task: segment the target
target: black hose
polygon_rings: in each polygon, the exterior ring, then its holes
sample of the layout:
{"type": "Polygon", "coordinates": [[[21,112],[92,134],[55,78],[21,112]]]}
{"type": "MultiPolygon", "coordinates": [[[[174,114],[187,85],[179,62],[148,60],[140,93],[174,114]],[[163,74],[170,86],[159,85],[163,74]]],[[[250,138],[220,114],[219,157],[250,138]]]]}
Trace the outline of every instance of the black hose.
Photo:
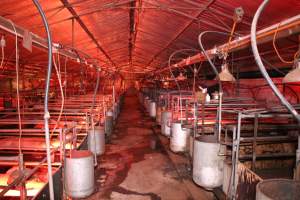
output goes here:
{"type": "Polygon", "coordinates": [[[49,134],[50,136],[49,128],[49,124],[48,119],[49,121],[50,116],[48,108],[49,90],[51,74],[52,64],[52,40],[50,31],[48,23],[46,17],[38,0],[33,0],[33,2],[37,9],[42,19],[45,29],[47,36],[48,57],[48,67],[46,81],[45,93],[44,104],[44,115],[45,133],[47,156],[48,174],[49,188],[50,200],[54,200],[54,195],[53,184],[52,173],[51,158],[50,145],[50,141],[49,134]]]}
{"type": "Polygon", "coordinates": [[[177,80],[172,71],[171,66],[171,61],[174,55],[180,52],[185,51],[193,51],[198,52],[198,50],[196,49],[179,49],[181,50],[177,50],[172,53],[169,57],[168,62],[168,67],[171,75],[176,84],[177,87],[180,93],[181,93],[181,89],[179,84],[178,84],[177,80]]]}
{"type": "Polygon", "coordinates": [[[225,32],[213,31],[205,31],[201,33],[200,33],[198,37],[198,39],[199,45],[202,51],[202,52],[208,61],[211,67],[215,74],[218,81],[219,87],[219,98],[218,102],[217,119],[217,125],[216,123],[217,128],[218,140],[220,141],[221,133],[221,129],[222,111],[222,100],[223,94],[222,83],[220,79],[218,71],[216,67],[212,61],[207,54],[206,51],[203,46],[202,42],[202,38],[204,34],[211,33],[215,33],[223,35],[230,36],[230,34],[225,32]]]}
{"type": "Polygon", "coordinates": [[[218,81],[219,86],[219,90],[220,92],[224,91],[222,89],[222,83],[219,76],[219,73],[216,67],[210,58],[207,54],[205,49],[202,43],[202,39],[203,35],[207,34],[208,33],[214,33],[223,35],[230,36],[230,33],[223,32],[217,31],[205,31],[201,33],[200,33],[198,37],[198,42],[200,47],[202,51],[202,52],[208,61],[212,69],[215,74],[218,81]]]}
{"type": "Polygon", "coordinates": [[[99,87],[100,77],[100,69],[97,69],[97,77],[95,89],[94,91],[92,104],[91,109],[91,115],[92,113],[94,108],[97,92],[99,87]]]}
{"type": "Polygon", "coordinates": [[[278,88],[277,88],[268,74],[259,54],[257,46],[256,35],[256,29],[258,20],[260,16],[260,15],[266,6],[268,4],[269,0],[264,0],[262,4],[261,4],[256,12],[251,25],[251,45],[255,60],[263,76],[273,91],[280,101],[287,109],[293,116],[298,122],[300,125],[300,117],[298,113],[294,107],[289,103],[281,93],[278,88]]]}
{"type": "MultiPolygon", "coordinates": [[[[93,137],[93,138],[96,138],[95,137],[95,128],[93,118],[93,112],[96,99],[96,97],[99,85],[100,77],[100,70],[101,69],[97,68],[97,79],[95,89],[94,91],[92,104],[90,113],[91,119],[91,121],[90,119],[92,129],[93,137]]],[[[94,148],[93,150],[94,152],[94,165],[97,166],[97,162],[96,147],[96,140],[94,139],[94,148]]]]}

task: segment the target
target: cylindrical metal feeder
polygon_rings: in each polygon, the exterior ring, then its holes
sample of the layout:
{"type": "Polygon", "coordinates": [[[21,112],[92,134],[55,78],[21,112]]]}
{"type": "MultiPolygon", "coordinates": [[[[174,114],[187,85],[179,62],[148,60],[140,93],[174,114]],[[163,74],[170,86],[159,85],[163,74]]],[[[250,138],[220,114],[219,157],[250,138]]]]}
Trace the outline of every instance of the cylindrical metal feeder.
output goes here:
{"type": "Polygon", "coordinates": [[[161,133],[166,136],[170,136],[171,132],[170,121],[171,123],[172,113],[169,111],[164,111],[162,112],[161,123],[161,133]]]}
{"type": "Polygon", "coordinates": [[[99,126],[95,126],[94,130],[94,134],[92,129],[89,130],[88,135],[88,149],[93,153],[99,155],[103,154],[105,150],[105,134],[104,127],[99,126]]]}
{"type": "Polygon", "coordinates": [[[193,179],[195,183],[209,190],[221,186],[223,182],[223,165],[224,157],[219,155],[221,151],[221,145],[217,142],[217,138],[214,136],[200,136],[195,139],[194,145],[193,168],[193,179]]]}
{"type": "Polygon", "coordinates": [[[149,105],[149,113],[150,117],[155,118],[156,116],[156,103],[153,101],[151,101],[149,105]]]}
{"type": "Polygon", "coordinates": [[[190,129],[188,129],[182,128],[182,126],[180,122],[175,122],[173,123],[172,124],[172,128],[171,132],[172,132],[170,140],[170,149],[174,152],[183,152],[187,150],[187,139],[190,132],[190,129]]]}
{"type": "Polygon", "coordinates": [[[257,184],[256,189],[256,200],[296,200],[300,199],[300,181],[296,181],[287,179],[267,179],[269,180],[264,180],[257,184]]]}
{"type": "Polygon", "coordinates": [[[74,198],[82,198],[87,197],[93,193],[94,189],[94,166],[93,155],[90,151],[86,150],[82,150],[78,151],[74,150],[70,152],[70,157],[66,158],[65,167],[65,177],[64,175],[65,182],[65,186],[66,194],[71,197],[74,198]]]}

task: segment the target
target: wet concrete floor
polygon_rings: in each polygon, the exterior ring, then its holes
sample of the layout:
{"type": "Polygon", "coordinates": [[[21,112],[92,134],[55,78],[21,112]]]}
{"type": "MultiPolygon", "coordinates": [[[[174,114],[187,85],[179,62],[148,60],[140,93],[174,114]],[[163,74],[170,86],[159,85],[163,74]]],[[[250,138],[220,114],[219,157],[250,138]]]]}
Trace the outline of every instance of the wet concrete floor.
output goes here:
{"type": "MultiPolygon", "coordinates": [[[[157,139],[153,132],[153,127],[154,123],[150,118],[146,116],[142,107],[139,103],[136,95],[127,95],[120,115],[117,121],[111,140],[106,146],[106,150],[105,154],[99,157],[99,164],[96,170],[96,189],[94,194],[86,199],[91,200],[97,199],[128,200],[191,200],[196,198],[187,187],[179,174],[165,149],[158,142],[155,149],[151,148],[151,141],[157,139]]],[[[212,196],[202,191],[203,197],[200,199],[207,200],[213,199],[212,196]]]]}

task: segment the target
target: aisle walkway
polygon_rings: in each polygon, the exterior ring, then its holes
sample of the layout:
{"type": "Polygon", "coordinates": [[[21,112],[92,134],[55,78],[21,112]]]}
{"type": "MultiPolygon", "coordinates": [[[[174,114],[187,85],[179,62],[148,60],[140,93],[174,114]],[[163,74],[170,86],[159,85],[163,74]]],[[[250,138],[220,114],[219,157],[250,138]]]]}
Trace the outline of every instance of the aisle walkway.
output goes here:
{"type": "MultiPolygon", "coordinates": [[[[114,135],[110,144],[106,145],[106,152],[99,161],[100,164],[96,171],[96,191],[91,197],[87,198],[92,200],[96,199],[129,200],[193,200],[193,196],[183,183],[170,159],[164,149],[159,145],[155,150],[151,149],[150,140],[154,137],[152,129],[153,123],[150,118],[146,117],[135,95],[133,96],[126,96],[124,105],[114,131],[114,135]]],[[[212,199],[207,196],[203,196],[203,200],[212,199]]]]}

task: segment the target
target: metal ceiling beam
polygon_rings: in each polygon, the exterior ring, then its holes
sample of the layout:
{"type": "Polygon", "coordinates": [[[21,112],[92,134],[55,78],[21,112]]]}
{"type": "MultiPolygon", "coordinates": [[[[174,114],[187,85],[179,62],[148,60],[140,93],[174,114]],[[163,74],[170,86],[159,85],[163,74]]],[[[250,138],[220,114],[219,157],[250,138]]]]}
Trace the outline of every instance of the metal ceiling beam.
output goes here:
{"type": "MultiPolygon", "coordinates": [[[[130,8],[129,11],[129,40],[128,44],[129,60],[129,65],[132,66],[132,52],[134,40],[135,24],[135,10],[134,8],[130,8]]],[[[138,1],[134,1],[130,2],[130,7],[135,7],[137,2],[138,1]]]]}
{"type": "Polygon", "coordinates": [[[138,29],[140,18],[140,14],[142,11],[142,0],[137,0],[135,1],[130,3],[130,7],[131,7],[129,11],[130,23],[130,29],[129,48],[129,63],[132,67],[133,59],[133,52],[135,48],[136,40],[138,29]],[[135,7],[140,7],[137,9],[135,9],[135,7]]]}
{"type": "MultiPolygon", "coordinates": [[[[191,26],[194,22],[195,19],[193,19],[183,27],[175,36],[175,37],[170,40],[167,45],[163,48],[157,53],[153,56],[151,60],[147,63],[146,67],[150,66],[153,61],[163,52],[170,47],[173,43],[175,41],[191,26]]],[[[212,5],[215,0],[211,0],[207,3],[206,3],[204,7],[202,8],[201,9],[194,18],[196,18],[200,17],[203,12],[210,6],[212,5]]],[[[149,3],[148,0],[147,3],[149,3]]]]}
{"type": "MultiPolygon", "coordinates": [[[[122,5],[125,5],[136,0],[125,0],[127,1],[113,3],[111,2],[105,4],[99,8],[94,8],[90,10],[86,10],[76,14],[78,15],[76,16],[81,17],[91,15],[104,11],[106,11],[114,9],[120,9],[122,5]]],[[[75,17],[71,16],[73,17],[68,17],[49,23],[50,25],[54,25],[65,22],[66,21],[71,20],[75,17]]],[[[130,7],[127,8],[130,9],[130,7]]]]}
{"type": "MultiPolygon", "coordinates": [[[[176,14],[180,16],[182,16],[186,18],[192,19],[194,23],[196,21],[207,25],[212,27],[226,32],[231,32],[228,29],[218,25],[209,21],[205,21],[205,20],[194,17],[186,13],[173,8],[171,8],[167,6],[160,4],[159,5],[154,3],[151,1],[147,0],[147,3],[157,6],[157,9],[159,9],[163,11],[173,13],[171,14],[176,14]]],[[[209,9],[208,7],[206,10],[209,9]]]]}
{"type": "Polygon", "coordinates": [[[101,51],[113,66],[116,67],[116,65],[111,58],[101,46],[93,34],[88,28],[82,20],[78,15],[74,9],[68,1],[69,0],[60,0],[63,4],[69,11],[73,16],[81,27],[92,40],[100,51],[101,51]]]}
{"type": "MultiPolygon", "coordinates": [[[[16,21],[20,22],[21,21],[26,21],[31,19],[29,18],[33,18],[39,16],[39,13],[37,12],[33,13],[28,14],[30,15],[24,16],[19,17],[21,18],[16,18],[16,21]]],[[[66,7],[64,6],[55,6],[57,7],[48,8],[50,9],[45,9],[44,11],[47,15],[50,12],[56,11],[62,9],[66,7]]],[[[74,6],[73,7],[77,5],[78,4],[80,4],[87,1],[85,0],[81,0],[73,3],[70,3],[70,6],[74,6]]]]}

